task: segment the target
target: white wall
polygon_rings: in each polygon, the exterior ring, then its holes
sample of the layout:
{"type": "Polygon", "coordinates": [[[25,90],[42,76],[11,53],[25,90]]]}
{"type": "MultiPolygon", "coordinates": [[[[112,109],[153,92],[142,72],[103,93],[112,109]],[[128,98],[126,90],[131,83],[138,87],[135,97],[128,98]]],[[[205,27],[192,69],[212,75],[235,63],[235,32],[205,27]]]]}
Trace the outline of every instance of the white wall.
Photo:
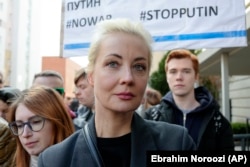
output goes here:
{"type": "Polygon", "coordinates": [[[233,76],[230,78],[229,85],[229,91],[230,89],[229,95],[231,100],[232,114],[232,121],[235,122],[245,122],[247,116],[250,120],[250,76],[233,76]]]}

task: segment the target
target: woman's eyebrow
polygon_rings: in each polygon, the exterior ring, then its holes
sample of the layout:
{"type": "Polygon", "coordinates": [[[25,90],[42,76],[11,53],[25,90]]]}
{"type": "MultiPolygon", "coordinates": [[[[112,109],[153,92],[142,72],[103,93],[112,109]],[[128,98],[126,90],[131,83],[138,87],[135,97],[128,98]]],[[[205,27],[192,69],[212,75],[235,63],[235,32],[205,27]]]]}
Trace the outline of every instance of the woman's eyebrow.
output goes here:
{"type": "Polygon", "coordinates": [[[116,53],[111,53],[105,56],[107,57],[111,56],[116,57],[122,59],[122,56],[116,53]]]}

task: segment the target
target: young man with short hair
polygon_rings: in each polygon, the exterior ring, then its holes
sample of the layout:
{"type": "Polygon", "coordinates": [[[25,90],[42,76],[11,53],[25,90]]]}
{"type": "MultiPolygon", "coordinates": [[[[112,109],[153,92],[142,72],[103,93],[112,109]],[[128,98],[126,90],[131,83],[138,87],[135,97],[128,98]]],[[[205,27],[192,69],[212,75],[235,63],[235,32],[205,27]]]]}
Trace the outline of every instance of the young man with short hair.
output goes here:
{"type": "Polygon", "coordinates": [[[89,83],[87,78],[87,74],[85,70],[85,68],[81,68],[76,74],[74,79],[75,87],[75,96],[76,98],[79,102],[80,106],[77,111],[77,116],[73,121],[76,127],[76,129],[82,128],[85,123],[89,121],[93,114],[94,108],[94,93],[93,88],[89,83]]]}
{"type": "Polygon", "coordinates": [[[199,62],[197,56],[193,55],[190,51],[182,49],[174,50],[170,52],[165,62],[165,67],[167,82],[171,91],[167,93],[162,99],[160,104],[146,111],[146,119],[158,121],[163,121],[176,124],[181,125],[187,128],[190,135],[196,143],[198,150],[234,150],[234,144],[232,128],[228,120],[220,112],[218,104],[209,91],[204,87],[200,87],[194,88],[194,85],[198,82],[199,76],[199,62]]]}

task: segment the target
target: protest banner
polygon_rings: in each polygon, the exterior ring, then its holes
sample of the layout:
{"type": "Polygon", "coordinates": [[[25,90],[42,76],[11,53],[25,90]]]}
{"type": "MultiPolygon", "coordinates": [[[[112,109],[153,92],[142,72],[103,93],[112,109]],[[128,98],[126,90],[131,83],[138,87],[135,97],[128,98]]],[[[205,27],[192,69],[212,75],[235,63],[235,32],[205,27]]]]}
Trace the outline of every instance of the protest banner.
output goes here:
{"type": "Polygon", "coordinates": [[[154,38],[153,51],[165,51],[180,48],[192,49],[213,48],[240,47],[247,45],[246,17],[244,0],[170,0],[158,0],[154,1],[150,0],[73,0],[65,0],[64,21],[64,36],[63,57],[81,56],[86,56],[87,54],[94,28],[97,23],[103,20],[118,18],[128,18],[132,20],[142,22],[154,38]]]}

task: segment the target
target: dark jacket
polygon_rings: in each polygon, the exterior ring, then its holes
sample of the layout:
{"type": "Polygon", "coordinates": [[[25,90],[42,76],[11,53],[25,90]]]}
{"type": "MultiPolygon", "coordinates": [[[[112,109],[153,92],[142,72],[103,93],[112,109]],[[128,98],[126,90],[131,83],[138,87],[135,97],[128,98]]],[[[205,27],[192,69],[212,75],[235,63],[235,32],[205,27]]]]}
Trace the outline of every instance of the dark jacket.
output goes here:
{"type": "Polygon", "coordinates": [[[76,118],[73,119],[74,127],[75,125],[75,130],[78,130],[82,128],[84,124],[90,120],[93,115],[93,113],[91,109],[92,108],[90,108],[83,106],[78,109],[76,118]]]}
{"type": "MultiPolygon", "coordinates": [[[[135,113],[133,117],[132,125],[131,140],[131,159],[130,166],[133,167],[146,166],[146,151],[151,150],[195,150],[195,145],[192,139],[188,134],[186,129],[180,126],[175,125],[162,122],[157,122],[145,120],[135,113]]],[[[38,166],[41,167],[82,167],[84,166],[89,167],[93,167],[97,166],[93,158],[86,142],[86,138],[84,136],[83,129],[79,130],[59,144],[54,145],[48,148],[42,153],[39,155],[38,166]]],[[[93,116],[88,124],[90,131],[90,136],[93,140],[94,146],[97,147],[95,126],[93,116]]],[[[101,157],[99,153],[98,151],[98,156],[101,157]]]]}
{"type": "Polygon", "coordinates": [[[177,107],[175,103],[171,92],[167,93],[162,99],[160,104],[156,106],[149,108],[146,112],[146,119],[158,121],[162,121],[180,125],[185,126],[188,130],[189,134],[191,135],[195,142],[198,150],[234,150],[234,146],[233,133],[231,126],[228,120],[223,116],[219,110],[219,106],[218,104],[206,88],[202,87],[195,88],[195,96],[196,100],[200,103],[200,106],[196,108],[192,111],[186,115],[177,107]]]}
{"type": "Polygon", "coordinates": [[[19,96],[20,96],[21,92],[19,89],[10,87],[3,87],[5,88],[1,88],[0,91],[0,100],[1,100],[5,103],[9,105],[10,104],[19,96]]]}

